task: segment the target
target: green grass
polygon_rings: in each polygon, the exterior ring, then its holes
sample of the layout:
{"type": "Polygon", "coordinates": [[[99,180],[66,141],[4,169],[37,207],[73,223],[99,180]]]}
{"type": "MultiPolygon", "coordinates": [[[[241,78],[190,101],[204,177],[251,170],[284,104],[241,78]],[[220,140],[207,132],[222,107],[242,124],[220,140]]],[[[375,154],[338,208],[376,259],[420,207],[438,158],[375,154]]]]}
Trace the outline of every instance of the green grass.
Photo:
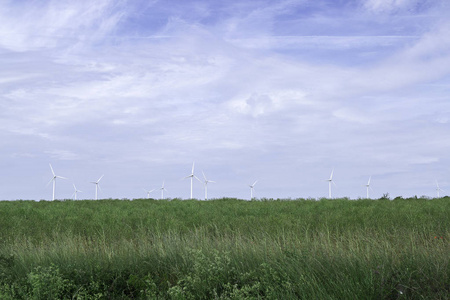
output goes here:
{"type": "Polygon", "coordinates": [[[222,199],[211,201],[110,200],[37,202],[31,201],[0,202],[0,299],[296,299],[449,299],[450,291],[449,248],[450,228],[450,198],[428,200],[411,198],[391,201],[385,199],[350,201],[345,199],[312,201],[299,199],[294,201],[272,200],[246,202],[235,199],[222,199]]]}

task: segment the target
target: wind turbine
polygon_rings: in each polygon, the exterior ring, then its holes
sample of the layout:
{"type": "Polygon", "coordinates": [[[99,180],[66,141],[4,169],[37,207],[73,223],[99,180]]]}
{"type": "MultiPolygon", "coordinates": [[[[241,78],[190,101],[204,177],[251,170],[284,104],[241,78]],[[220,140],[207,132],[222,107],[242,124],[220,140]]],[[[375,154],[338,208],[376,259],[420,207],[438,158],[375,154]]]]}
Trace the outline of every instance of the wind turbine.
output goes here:
{"type": "Polygon", "coordinates": [[[333,177],[334,169],[333,169],[331,173],[330,178],[325,181],[328,181],[329,185],[329,198],[331,199],[332,194],[331,191],[331,186],[332,182],[336,187],[336,185],[333,180],[332,177],[333,177]]]}
{"type": "Polygon", "coordinates": [[[257,180],[251,185],[249,185],[249,186],[251,190],[251,196],[250,200],[254,199],[253,198],[253,191],[254,187],[256,184],[258,180],[257,180]]]}
{"type": "Polygon", "coordinates": [[[191,186],[190,195],[190,199],[193,199],[193,179],[195,178],[200,182],[201,182],[199,178],[194,175],[194,164],[193,162],[191,174],[183,178],[184,179],[191,178],[191,186]]]}
{"type": "Polygon", "coordinates": [[[211,182],[211,183],[215,183],[215,181],[208,180],[205,175],[203,171],[202,172],[204,179],[205,195],[205,202],[207,199],[207,184],[211,182]]]}
{"type": "Polygon", "coordinates": [[[90,182],[96,185],[95,196],[95,200],[98,200],[98,195],[99,183],[101,179],[102,179],[104,175],[102,175],[97,181],[93,182],[90,182]]]}
{"type": "Polygon", "coordinates": [[[444,190],[440,188],[438,183],[436,180],[436,185],[437,197],[440,198],[440,191],[446,192],[444,190]]]}
{"type": "Polygon", "coordinates": [[[72,197],[74,197],[74,200],[77,200],[77,193],[79,192],[83,192],[81,190],[77,190],[76,186],[74,185],[76,184],[73,184],[74,190],[74,194],[73,192],[72,197]]]}
{"type": "Polygon", "coordinates": [[[366,195],[366,199],[369,199],[369,188],[372,189],[370,186],[371,176],[370,176],[367,184],[365,185],[367,190],[366,195]]]}
{"type": "Polygon", "coordinates": [[[167,191],[164,186],[165,181],[163,181],[163,183],[160,189],[161,191],[161,200],[165,199],[164,198],[164,191],[167,191]]]}
{"type": "Polygon", "coordinates": [[[148,190],[144,189],[144,190],[147,194],[147,199],[151,198],[150,197],[150,193],[154,191],[156,189],[148,190]]]}
{"type": "Polygon", "coordinates": [[[55,199],[55,190],[56,182],[56,178],[64,179],[68,179],[67,178],[59,176],[56,175],[51,165],[52,164],[49,164],[50,166],[51,171],[53,176],[51,180],[47,183],[47,187],[52,181],[53,183],[53,188],[52,201],[56,200],[55,199]]]}

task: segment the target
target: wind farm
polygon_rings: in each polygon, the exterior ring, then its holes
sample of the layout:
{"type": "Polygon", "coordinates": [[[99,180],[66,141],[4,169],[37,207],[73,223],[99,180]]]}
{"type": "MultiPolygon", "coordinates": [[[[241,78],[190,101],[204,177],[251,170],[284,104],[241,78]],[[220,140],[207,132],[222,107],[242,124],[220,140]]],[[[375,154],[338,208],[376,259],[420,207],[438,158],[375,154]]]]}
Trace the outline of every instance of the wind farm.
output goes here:
{"type": "MultiPolygon", "coordinates": [[[[108,180],[116,176],[111,173],[102,174],[96,181],[85,182],[96,186],[93,198],[79,199],[78,193],[82,193],[73,182],[71,198],[58,199],[63,191],[68,178],[57,175],[50,163],[52,190],[51,201],[0,201],[0,210],[5,217],[0,220],[0,239],[7,241],[0,251],[0,262],[4,261],[3,272],[15,273],[15,277],[0,277],[0,294],[14,299],[16,289],[22,291],[21,299],[39,299],[95,296],[100,291],[109,298],[158,299],[212,298],[219,294],[222,299],[231,299],[230,295],[240,295],[250,299],[343,298],[391,299],[405,294],[414,297],[444,299],[450,292],[446,287],[448,259],[447,242],[450,237],[450,197],[441,195],[444,191],[435,179],[434,186],[437,197],[390,197],[387,193],[377,198],[370,194],[374,176],[359,176],[360,182],[352,184],[355,191],[365,187],[365,196],[353,200],[346,197],[338,197],[333,189],[336,175],[341,186],[346,186],[340,168],[333,168],[321,192],[324,197],[268,198],[262,196],[266,187],[275,188],[267,178],[260,178],[251,184],[243,184],[243,180],[236,180],[236,186],[246,192],[250,189],[250,198],[209,197],[208,185],[214,183],[213,193],[222,181],[209,179],[202,169],[202,181],[194,174],[196,163],[192,163],[190,174],[182,178],[175,176],[170,180],[163,179],[161,187],[141,188],[146,197],[130,198],[99,198],[100,182],[109,189],[108,180]],[[181,193],[190,195],[186,198],[165,196],[166,184],[172,187],[179,183],[181,193]],[[161,191],[160,199],[152,198],[152,192],[161,191]],[[55,186],[58,179],[66,179],[59,184],[57,198],[55,186]],[[160,278],[174,278],[171,286],[160,278]],[[184,179],[190,179],[190,184],[186,187],[184,179]],[[25,224],[34,224],[32,230],[25,224]],[[250,279],[247,274],[255,274],[250,279]],[[419,259],[410,258],[419,255],[419,259]]],[[[64,174],[70,174],[69,170],[56,166],[64,174]]],[[[144,178],[147,187],[153,185],[148,178],[144,178]]],[[[323,177],[316,180],[323,186],[323,177]]],[[[379,182],[375,181],[376,189],[380,189],[379,182]]]]}
{"type": "Polygon", "coordinates": [[[409,299],[450,299],[450,156],[450,0],[269,1],[265,0],[216,1],[184,0],[158,1],[133,0],[69,1],[41,0],[37,1],[0,1],[0,300],[83,299],[197,299],[201,300],[342,299],[398,300],[409,299]]]}
{"type": "MultiPolygon", "coordinates": [[[[194,174],[195,166],[193,162],[190,174],[182,178],[190,180],[189,197],[190,200],[201,199],[206,200],[227,198],[227,195],[218,195],[217,192],[214,198],[208,197],[208,184],[211,183],[217,184],[217,182],[207,178],[204,171],[202,171],[202,175],[203,179],[201,180],[194,174]],[[194,196],[194,192],[196,188],[195,182],[198,182],[203,189],[204,195],[203,197],[198,195],[194,196]]],[[[320,200],[318,199],[325,198],[332,199],[337,197],[332,194],[332,186],[338,187],[337,186],[334,180],[335,174],[335,169],[333,168],[328,179],[326,181],[328,184],[328,193],[315,199],[320,200]]],[[[49,164],[52,174],[52,179],[47,183],[47,187],[52,182],[52,188],[51,199],[52,201],[56,200],[56,180],[59,179],[69,179],[68,178],[56,175],[51,164],[49,164]]],[[[246,184],[250,189],[250,198],[247,200],[274,199],[283,199],[280,197],[268,197],[260,193],[261,197],[254,197],[255,185],[259,182],[256,180],[251,184],[246,184]]],[[[361,195],[355,199],[377,199],[383,197],[371,197],[370,191],[373,191],[372,184],[372,176],[369,176],[367,183],[363,185],[367,189],[364,196],[361,195]]],[[[162,186],[149,189],[141,189],[145,191],[147,199],[151,199],[151,193],[157,190],[161,191],[161,195],[160,200],[165,199],[164,195],[166,181],[164,179],[162,186]]],[[[104,176],[103,174],[95,181],[91,181],[90,183],[95,185],[95,191],[92,200],[97,200],[99,199],[100,183],[104,176]]],[[[59,197],[59,199],[78,199],[78,193],[82,192],[72,183],[73,189],[71,197],[59,197]]],[[[435,189],[437,198],[441,198],[441,192],[445,192],[445,190],[441,188],[437,180],[435,182],[435,189]]],[[[295,198],[301,199],[304,198],[313,199],[312,197],[299,193],[293,197],[289,197],[290,199],[295,198]]],[[[173,195],[171,199],[183,199],[182,196],[173,195]]],[[[352,199],[344,195],[341,195],[339,198],[352,199]]],[[[421,195],[422,198],[427,197],[431,199],[434,196],[427,196],[421,195]]],[[[142,197],[125,197],[130,199],[135,198],[137,199],[142,197]]],[[[384,199],[389,193],[384,193],[383,195],[384,199]]],[[[108,198],[111,199],[118,198],[109,196],[108,198]]],[[[357,186],[355,183],[354,187],[356,190],[357,186]]],[[[89,199],[86,195],[84,199],[89,199]]],[[[176,182],[172,182],[173,185],[176,182]]],[[[260,187],[264,188],[264,185],[260,187]]]]}
{"type": "MultiPolygon", "coordinates": [[[[250,299],[343,298],[389,299],[402,296],[444,299],[450,292],[446,287],[448,260],[447,242],[450,237],[450,197],[441,195],[445,192],[437,180],[429,184],[430,191],[435,191],[436,197],[390,197],[388,193],[376,198],[369,192],[382,188],[376,175],[358,176],[358,181],[345,179],[340,168],[333,168],[324,186],[322,174],[313,180],[320,184],[322,197],[264,198],[266,188],[279,189],[267,178],[260,178],[247,185],[243,179],[235,178],[236,186],[249,196],[241,198],[218,196],[216,190],[225,180],[210,167],[202,171],[202,181],[195,174],[195,162],[188,176],[172,176],[171,180],[163,179],[161,185],[153,186],[162,176],[141,178],[147,188],[140,188],[138,198],[99,197],[100,183],[107,187],[102,195],[112,188],[108,181],[117,176],[109,171],[92,181],[59,176],[71,172],[58,164],[49,164],[52,177],[47,186],[52,182],[51,201],[0,201],[0,209],[5,217],[0,220],[0,238],[6,242],[0,253],[0,262],[5,261],[4,272],[14,273],[16,277],[0,277],[0,294],[11,298],[14,292],[8,286],[18,287],[24,295],[21,299],[36,298],[92,297],[100,291],[111,298],[148,299],[199,298],[214,299],[219,285],[221,298],[228,299],[232,295],[240,295],[250,299]],[[365,195],[354,199],[337,195],[335,177],[344,188],[351,181],[351,187],[365,195]],[[96,184],[92,198],[79,199],[79,183],[96,184]],[[166,184],[172,191],[178,183],[178,192],[189,197],[166,196],[166,184]],[[73,180],[71,197],[62,197],[65,188],[70,184],[68,179],[73,180]],[[213,197],[208,193],[208,184],[214,184],[213,197]],[[174,278],[169,286],[162,278],[174,278]],[[160,198],[151,196],[156,191],[161,191],[160,198]],[[31,280],[38,282],[45,285],[32,285],[31,280]],[[56,191],[56,180],[61,182],[56,191]],[[33,224],[33,230],[24,224],[33,224]],[[247,274],[255,274],[250,280],[247,274]],[[56,279],[47,283],[49,277],[56,279]]],[[[183,172],[181,164],[177,175],[183,172]]],[[[210,165],[199,162],[200,167],[210,165]]]]}

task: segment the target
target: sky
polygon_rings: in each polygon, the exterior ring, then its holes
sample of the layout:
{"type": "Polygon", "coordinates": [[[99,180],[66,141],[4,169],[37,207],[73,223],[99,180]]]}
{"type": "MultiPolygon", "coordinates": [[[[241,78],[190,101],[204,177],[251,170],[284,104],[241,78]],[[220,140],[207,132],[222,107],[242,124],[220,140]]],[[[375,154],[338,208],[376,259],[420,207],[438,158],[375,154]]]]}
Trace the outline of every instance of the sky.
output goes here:
{"type": "MultiPolygon", "coordinates": [[[[258,198],[319,198],[328,196],[328,179],[333,169],[332,196],[356,199],[366,195],[366,184],[371,176],[371,197],[378,198],[386,194],[391,197],[436,196],[436,181],[444,191],[450,191],[450,4],[447,0],[252,0],[232,1],[178,0],[97,0],[44,0],[34,1],[0,0],[0,200],[52,200],[50,163],[58,176],[68,177],[56,181],[56,199],[71,199],[76,184],[79,199],[94,199],[96,181],[101,175],[99,198],[146,198],[146,190],[157,189],[149,195],[159,199],[161,184],[165,182],[165,198],[190,198],[190,175],[193,162],[195,176],[215,181],[208,184],[208,198],[234,197],[244,199],[251,197],[249,185],[258,180],[253,195],[258,198]]],[[[204,198],[203,184],[194,180],[193,193],[195,198],[204,198]]]]}

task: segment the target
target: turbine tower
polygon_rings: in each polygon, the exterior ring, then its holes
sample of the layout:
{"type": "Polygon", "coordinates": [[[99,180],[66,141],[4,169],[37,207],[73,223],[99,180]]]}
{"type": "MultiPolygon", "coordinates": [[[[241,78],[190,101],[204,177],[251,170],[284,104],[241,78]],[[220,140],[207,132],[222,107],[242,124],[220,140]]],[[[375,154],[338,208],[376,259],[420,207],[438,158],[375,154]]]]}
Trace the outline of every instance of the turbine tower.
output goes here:
{"type": "Polygon", "coordinates": [[[98,200],[98,195],[99,183],[101,179],[102,179],[104,175],[102,175],[97,181],[93,182],[90,182],[96,185],[95,194],[95,200],[98,200]]]}
{"type": "Polygon", "coordinates": [[[331,190],[331,186],[332,182],[336,187],[336,185],[333,180],[333,178],[334,168],[331,173],[330,178],[325,181],[328,181],[329,185],[329,196],[330,200],[332,196],[331,190]]]}
{"type": "Polygon", "coordinates": [[[204,180],[205,194],[205,202],[207,199],[207,184],[211,182],[211,183],[215,183],[215,181],[208,180],[205,175],[203,171],[202,172],[204,180]]]}
{"type": "Polygon", "coordinates": [[[67,178],[59,176],[56,175],[51,165],[52,164],[49,164],[50,166],[51,171],[53,176],[51,180],[47,183],[47,187],[52,181],[53,183],[53,188],[52,201],[56,200],[55,199],[55,193],[56,179],[58,178],[63,179],[67,179],[67,178]]]}
{"type": "Polygon", "coordinates": [[[74,185],[76,184],[73,184],[74,190],[74,194],[73,192],[72,197],[75,199],[73,200],[77,200],[77,194],[78,192],[82,192],[81,190],[77,190],[76,186],[74,185]]]}
{"type": "Polygon", "coordinates": [[[161,200],[165,199],[164,198],[164,191],[167,191],[164,186],[165,182],[164,180],[160,189],[161,191],[161,200]]]}
{"type": "Polygon", "coordinates": [[[251,196],[250,200],[254,199],[253,198],[253,191],[254,187],[256,184],[258,180],[257,180],[251,185],[249,185],[251,192],[251,196]]]}
{"type": "Polygon", "coordinates": [[[440,188],[438,183],[436,180],[436,185],[437,197],[440,198],[440,191],[445,192],[444,190],[440,188]]]}
{"type": "Polygon", "coordinates": [[[369,188],[372,189],[370,186],[371,177],[370,175],[368,182],[365,186],[366,186],[366,198],[369,199],[369,188]]]}
{"type": "Polygon", "coordinates": [[[199,178],[194,175],[194,163],[196,162],[193,162],[191,174],[183,178],[184,179],[191,178],[191,184],[190,195],[190,199],[193,199],[193,180],[194,178],[198,180],[200,182],[201,182],[199,178]]]}

